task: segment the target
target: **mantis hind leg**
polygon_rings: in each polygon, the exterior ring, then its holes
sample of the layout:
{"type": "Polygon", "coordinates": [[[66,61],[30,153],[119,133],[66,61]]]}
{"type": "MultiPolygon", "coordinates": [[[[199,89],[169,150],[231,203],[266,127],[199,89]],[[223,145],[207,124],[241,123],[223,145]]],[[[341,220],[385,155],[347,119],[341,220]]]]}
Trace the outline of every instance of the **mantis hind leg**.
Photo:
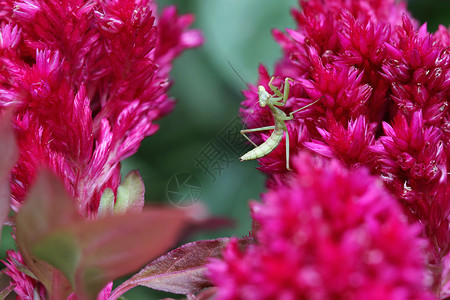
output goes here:
{"type": "Polygon", "coordinates": [[[293,119],[293,114],[294,114],[307,108],[315,104],[323,98],[325,97],[323,96],[313,102],[306,105],[296,110],[291,112],[290,114],[289,112],[289,119],[293,119]]]}
{"type": "Polygon", "coordinates": [[[256,147],[259,147],[244,133],[255,132],[269,130],[274,130],[275,128],[275,126],[265,126],[267,127],[263,127],[250,129],[241,130],[240,133],[250,142],[256,147]]]}
{"type": "Polygon", "coordinates": [[[287,130],[286,133],[286,163],[286,169],[289,171],[293,170],[290,168],[289,157],[290,152],[289,139],[289,134],[287,130]]]}

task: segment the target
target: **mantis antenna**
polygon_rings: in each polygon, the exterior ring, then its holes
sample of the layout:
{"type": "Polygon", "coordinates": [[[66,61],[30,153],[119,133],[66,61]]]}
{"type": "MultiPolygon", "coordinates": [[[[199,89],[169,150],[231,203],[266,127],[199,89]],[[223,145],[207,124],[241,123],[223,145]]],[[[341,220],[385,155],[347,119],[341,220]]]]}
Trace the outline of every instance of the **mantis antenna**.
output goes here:
{"type": "MultiPolygon", "coordinates": [[[[234,67],[230,61],[229,59],[228,62],[228,63],[231,68],[238,77],[244,84],[245,86],[249,87],[247,83],[245,81],[237,71],[234,67]]],[[[244,122],[243,121],[243,125],[242,129],[244,129],[245,125],[246,124],[248,119],[250,115],[253,111],[253,108],[260,102],[258,101],[252,105],[250,109],[250,113],[247,116],[244,122]]],[[[250,140],[251,143],[256,147],[256,146],[253,141],[250,140]]],[[[245,139],[246,138],[248,137],[244,135],[245,139]]]]}
{"type": "Polygon", "coordinates": [[[248,85],[236,70],[232,64],[231,63],[229,59],[228,62],[228,63],[234,72],[238,77],[244,84],[245,85],[248,87],[248,85]]]}

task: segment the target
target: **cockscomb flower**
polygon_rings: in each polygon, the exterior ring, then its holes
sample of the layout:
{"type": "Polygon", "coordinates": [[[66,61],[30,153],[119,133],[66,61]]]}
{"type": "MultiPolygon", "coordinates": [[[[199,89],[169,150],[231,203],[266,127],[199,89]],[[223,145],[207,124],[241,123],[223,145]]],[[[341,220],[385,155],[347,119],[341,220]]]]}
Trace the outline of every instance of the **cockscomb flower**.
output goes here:
{"type": "Polygon", "coordinates": [[[210,277],[218,288],[217,299],[435,299],[426,290],[424,267],[425,261],[424,249],[426,242],[419,237],[420,229],[418,225],[410,226],[397,203],[382,186],[381,182],[369,174],[368,169],[349,170],[336,160],[328,161],[303,152],[293,160],[293,171],[284,185],[270,190],[262,196],[262,203],[252,202],[252,216],[259,229],[254,233],[256,242],[245,251],[240,250],[236,242],[231,242],[225,250],[223,260],[214,259],[209,266],[210,277]]]}
{"type": "MultiPolygon", "coordinates": [[[[289,77],[294,79],[286,108],[298,108],[322,97],[320,101],[303,114],[295,114],[295,121],[299,123],[307,122],[311,138],[322,139],[315,126],[328,131],[326,124],[327,114],[332,114],[344,129],[353,121],[362,115],[367,115],[369,123],[380,122],[383,118],[389,85],[388,81],[379,75],[387,53],[385,43],[396,37],[394,27],[401,22],[401,12],[405,4],[392,1],[329,1],[300,1],[303,8],[302,12],[294,10],[293,15],[299,26],[296,30],[287,29],[287,35],[274,29],[274,37],[284,50],[284,55],[276,65],[274,76],[282,78],[289,77]],[[386,24],[386,19],[396,20],[386,24]]],[[[243,103],[244,109],[240,110],[244,120],[260,119],[260,122],[247,122],[249,128],[268,126],[274,120],[250,116],[261,111],[253,109],[255,95],[250,96],[251,90],[244,93],[247,98],[243,103]]],[[[260,71],[259,85],[266,85],[271,76],[260,71]]],[[[375,134],[378,126],[370,126],[374,131],[369,134],[375,134]]],[[[259,134],[254,134],[255,140],[260,140],[259,134]]],[[[283,169],[276,169],[271,172],[283,172],[283,169]]],[[[264,169],[264,157],[260,161],[264,169]]]]}
{"type": "Polygon", "coordinates": [[[444,258],[443,263],[442,282],[442,288],[441,299],[448,299],[446,298],[450,297],[450,255],[448,255],[444,258]]]}
{"type": "MultiPolygon", "coordinates": [[[[298,27],[294,30],[286,28],[286,34],[274,29],[274,37],[283,49],[284,54],[274,67],[274,85],[283,90],[282,83],[285,77],[293,78],[287,104],[282,109],[287,113],[316,100],[321,99],[303,112],[294,114],[294,119],[287,122],[289,139],[301,141],[289,149],[291,156],[306,148],[321,156],[338,159],[349,167],[367,166],[374,175],[378,175],[388,189],[403,207],[411,223],[418,221],[424,225],[423,233],[429,240],[428,259],[434,274],[434,290],[439,293],[441,261],[450,249],[450,233],[449,229],[450,205],[448,182],[450,126],[448,105],[449,89],[449,30],[441,26],[435,35],[428,33],[425,24],[419,27],[417,22],[410,17],[403,1],[301,1],[302,11],[293,10],[293,15],[298,27]],[[304,137],[295,137],[299,132],[305,133],[304,137]]],[[[273,125],[269,109],[253,108],[259,97],[251,88],[243,94],[247,98],[242,104],[241,114],[249,129],[273,125]]],[[[260,169],[269,175],[267,183],[272,188],[284,184],[289,175],[286,168],[285,157],[277,147],[275,155],[271,153],[259,159],[260,169]]],[[[261,66],[258,85],[266,86],[271,77],[261,66]]],[[[270,134],[254,132],[251,136],[257,143],[265,141],[270,134]]],[[[279,148],[285,147],[283,139],[279,148]]]]}
{"type": "MultiPolygon", "coordinates": [[[[345,66],[330,66],[324,67],[323,63],[314,48],[309,48],[309,53],[312,63],[311,67],[314,71],[314,79],[294,78],[295,82],[291,86],[286,106],[281,109],[287,112],[297,110],[317,100],[315,104],[295,114],[294,119],[288,122],[288,128],[296,127],[300,132],[302,127],[308,128],[308,134],[302,137],[301,142],[308,142],[307,138],[318,141],[323,139],[322,135],[324,131],[330,131],[340,125],[344,128],[351,127],[354,120],[363,115],[367,114],[368,109],[367,104],[371,95],[372,89],[368,84],[361,82],[363,74],[356,69],[345,66]]],[[[257,106],[258,97],[254,96],[242,102],[245,108],[240,111],[245,119],[248,128],[254,128],[268,126],[274,123],[269,110],[257,106]]],[[[281,173],[286,171],[286,162],[280,162],[275,168],[271,167],[272,154],[260,159],[261,168],[271,173],[281,173]]],[[[369,143],[374,141],[369,137],[375,133],[376,126],[369,126],[370,132],[364,133],[367,137],[357,143],[360,148],[354,151],[362,153],[369,143]]],[[[302,143],[292,143],[289,150],[292,156],[302,148],[302,143]]],[[[290,140],[299,140],[293,130],[288,130],[290,140]]],[[[260,138],[263,133],[252,135],[257,143],[265,138],[260,138]]],[[[354,157],[342,157],[347,161],[354,161],[354,157]]],[[[343,156],[356,155],[342,152],[343,156]]],[[[274,80],[273,82],[276,86],[281,80],[274,80]]]]}
{"type": "MultiPolygon", "coordinates": [[[[151,0],[65,1],[43,0],[2,0],[0,7],[0,112],[10,107],[16,108],[12,118],[15,129],[20,158],[10,174],[11,186],[11,206],[16,212],[20,211],[41,167],[50,169],[63,182],[65,189],[73,199],[78,212],[84,219],[96,219],[101,198],[105,190],[111,191],[114,196],[120,184],[120,162],[136,152],[142,140],[157,131],[158,125],[153,122],[171,111],[175,102],[166,95],[170,85],[169,73],[174,59],[186,49],[201,45],[203,38],[198,30],[188,30],[194,18],[189,15],[181,16],[177,14],[175,7],[169,7],[158,16],[156,3],[151,0]]],[[[18,294],[28,290],[26,281],[14,271],[16,264],[10,263],[11,284],[18,294]]],[[[20,257],[21,253],[10,253],[9,258],[20,257]]]]}
{"type": "Polygon", "coordinates": [[[13,173],[13,207],[17,210],[35,176],[35,170],[43,163],[62,176],[68,190],[76,197],[80,213],[90,217],[95,216],[101,194],[105,188],[116,189],[120,179],[120,161],[135,153],[142,139],[154,133],[159,127],[153,121],[168,113],[173,106],[173,101],[166,96],[169,85],[168,73],[173,59],[185,49],[199,45],[203,39],[198,31],[185,29],[193,22],[192,16],[178,16],[174,7],[166,9],[160,17],[156,14],[157,7],[153,1],[110,1],[104,2],[86,1],[14,1],[14,11],[9,15],[2,11],[2,23],[9,21],[1,30],[3,44],[0,59],[3,64],[0,86],[0,102],[3,107],[14,105],[18,108],[15,121],[18,132],[21,158],[13,173]]]}
{"type": "MultiPolygon", "coordinates": [[[[418,111],[412,116],[410,125],[402,114],[398,114],[393,122],[393,126],[383,122],[384,130],[387,136],[382,136],[378,139],[379,145],[373,147],[375,153],[379,151],[380,155],[379,164],[379,170],[387,180],[397,181],[399,183],[392,186],[404,185],[401,190],[397,192],[408,200],[413,200],[420,193],[426,190],[429,196],[435,196],[439,189],[439,184],[446,180],[446,160],[442,138],[442,134],[439,128],[430,126],[425,128],[423,117],[421,111],[418,111]]],[[[424,198],[422,194],[419,198],[424,198]]]]}
{"type": "Polygon", "coordinates": [[[450,33],[449,29],[442,25],[438,25],[438,30],[434,33],[433,38],[434,36],[435,41],[443,45],[443,46],[447,46],[450,45],[450,33]]]}
{"type": "Polygon", "coordinates": [[[24,264],[23,258],[21,257],[20,253],[10,250],[6,253],[7,255],[6,261],[3,261],[6,267],[4,274],[10,277],[12,282],[14,282],[14,291],[20,299],[30,299],[29,297],[36,294],[39,299],[46,299],[46,292],[45,288],[34,276],[27,268],[24,264]]]}
{"type": "Polygon", "coordinates": [[[428,125],[441,126],[444,122],[444,117],[447,113],[448,102],[446,98],[448,94],[450,83],[448,79],[450,55],[443,44],[435,40],[432,35],[427,32],[426,24],[422,26],[419,30],[415,30],[409,19],[404,17],[403,26],[398,29],[399,35],[399,41],[393,41],[386,46],[389,54],[383,65],[383,70],[382,75],[387,78],[391,86],[391,99],[394,100],[397,109],[405,116],[410,117],[416,111],[420,109],[423,113],[425,124],[428,125]]]}
{"type": "Polygon", "coordinates": [[[347,129],[334,119],[333,115],[329,114],[326,127],[328,130],[317,128],[324,142],[317,140],[312,140],[305,143],[305,146],[315,152],[325,157],[337,157],[351,167],[357,167],[361,165],[370,164],[373,159],[373,154],[369,146],[373,144],[375,137],[374,133],[376,124],[368,124],[363,114],[355,120],[349,120],[347,129]]]}
{"type": "Polygon", "coordinates": [[[433,248],[430,257],[430,262],[440,265],[440,259],[448,253],[449,247],[448,219],[450,207],[448,196],[447,171],[447,155],[444,148],[447,144],[443,139],[442,131],[438,127],[430,126],[425,126],[421,111],[416,111],[409,122],[401,113],[394,119],[392,128],[387,122],[383,124],[385,135],[379,138],[377,145],[372,147],[377,163],[375,172],[382,177],[387,186],[415,218],[420,220],[426,227],[425,233],[433,243],[433,248]]]}
{"type": "MultiPolygon", "coordinates": [[[[278,31],[274,32],[275,39],[280,43],[283,48],[285,55],[275,67],[275,76],[293,78],[295,82],[291,85],[290,97],[286,106],[286,111],[292,111],[321,98],[321,100],[307,110],[294,116],[294,123],[300,124],[307,123],[311,138],[322,139],[316,127],[327,130],[327,115],[331,115],[346,129],[350,122],[362,115],[368,115],[370,122],[380,121],[388,87],[387,81],[381,76],[376,77],[376,72],[381,70],[381,64],[385,55],[384,44],[390,37],[390,27],[379,25],[376,29],[374,24],[368,22],[366,26],[354,17],[349,11],[332,9],[326,12],[326,17],[311,10],[308,3],[302,13],[296,13],[295,17],[299,24],[298,30],[288,30],[289,37],[278,31]],[[311,22],[300,21],[309,15],[317,21],[322,17],[332,19],[333,28],[326,31],[334,36],[318,36],[323,30],[316,28],[309,28],[311,22]]],[[[251,91],[247,91],[241,114],[250,128],[269,126],[274,121],[267,117],[258,119],[251,115],[262,111],[253,109],[256,96],[249,96],[251,91]],[[257,119],[260,122],[250,122],[257,119]]],[[[266,85],[270,77],[267,73],[260,77],[259,84],[266,85]]],[[[272,173],[284,171],[281,164],[281,168],[272,169],[272,173]]],[[[261,158],[260,163],[265,169],[265,158],[261,158]]],[[[329,22],[322,21],[320,26],[328,26],[329,22]]],[[[259,134],[254,134],[255,140],[260,140],[259,134]]],[[[296,152],[295,148],[291,147],[291,151],[296,152]]],[[[370,128],[376,130],[376,125],[370,128]]],[[[375,131],[368,133],[374,135],[375,131]]]]}
{"type": "Polygon", "coordinates": [[[447,254],[450,248],[449,216],[450,212],[450,203],[448,191],[448,166],[449,162],[448,141],[448,106],[449,84],[448,77],[450,73],[448,61],[450,57],[446,49],[445,41],[441,42],[427,32],[425,24],[417,30],[405,16],[402,27],[398,28],[399,42],[393,41],[387,47],[389,54],[384,64],[382,75],[387,78],[391,86],[391,98],[395,104],[391,104],[391,121],[383,124],[385,136],[381,136],[375,148],[379,163],[375,172],[382,175],[387,184],[418,220],[426,225],[426,233],[434,247],[430,258],[431,263],[440,265],[441,258],[447,254]]]}

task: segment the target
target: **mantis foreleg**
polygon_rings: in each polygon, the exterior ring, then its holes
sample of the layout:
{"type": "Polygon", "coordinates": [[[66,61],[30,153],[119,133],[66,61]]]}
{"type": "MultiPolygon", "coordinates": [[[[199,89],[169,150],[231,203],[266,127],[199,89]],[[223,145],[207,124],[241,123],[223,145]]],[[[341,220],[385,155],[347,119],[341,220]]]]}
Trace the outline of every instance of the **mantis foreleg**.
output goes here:
{"type": "Polygon", "coordinates": [[[275,77],[272,77],[268,84],[269,88],[273,91],[275,95],[279,97],[279,101],[277,98],[277,106],[283,106],[285,105],[289,95],[289,88],[290,90],[289,81],[290,81],[294,82],[294,80],[290,78],[285,78],[284,88],[284,92],[282,94],[281,92],[276,86],[272,85],[272,82],[275,77]]]}
{"type": "Polygon", "coordinates": [[[270,80],[268,84],[269,88],[273,91],[275,95],[282,98],[283,96],[283,95],[279,89],[275,86],[272,83],[272,82],[275,78],[273,75],[270,80]]]}

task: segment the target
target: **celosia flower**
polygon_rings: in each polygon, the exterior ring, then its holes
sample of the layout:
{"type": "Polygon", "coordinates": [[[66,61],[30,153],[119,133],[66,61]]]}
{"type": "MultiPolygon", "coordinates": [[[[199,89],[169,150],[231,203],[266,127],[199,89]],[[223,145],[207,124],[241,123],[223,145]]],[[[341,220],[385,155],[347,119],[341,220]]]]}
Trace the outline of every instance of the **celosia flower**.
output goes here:
{"type": "Polygon", "coordinates": [[[11,281],[15,283],[14,291],[20,299],[33,299],[33,295],[38,295],[39,299],[46,299],[46,291],[44,286],[35,278],[29,277],[33,274],[28,270],[29,274],[26,274],[24,268],[26,268],[23,260],[19,253],[9,250],[7,252],[7,256],[6,261],[3,261],[6,267],[4,273],[11,278],[11,281]],[[23,268],[20,271],[19,268],[23,268]]]}
{"type": "MultiPolygon", "coordinates": [[[[294,115],[294,120],[287,122],[289,139],[301,141],[290,147],[291,156],[305,148],[325,157],[339,159],[349,167],[366,166],[383,180],[386,186],[403,206],[412,224],[418,221],[425,225],[424,233],[430,240],[428,258],[434,273],[434,290],[438,293],[442,258],[450,250],[450,234],[449,227],[450,203],[448,181],[450,128],[448,107],[450,66],[448,49],[450,33],[448,29],[441,26],[436,34],[427,33],[426,25],[418,27],[417,22],[411,19],[405,9],[405,3],[397,1],[349,1],[329,0],[325,1],[300,1],[302,12],[294,10],[293,15],[298,25],[296,30],[287,29],[285,34],[276,29],[273,35],[285,53],[275,67],[275,85],[281,88],[281,83],[285,77],[294,78],[286,106],[283,110],[287,113],[315,100],[321,99],[303,112],[294,115]],[[297,137],[298,132],[304,132],[304,138],[297,137]]],[[[252,109],[259,97],[251,90],[245,92],[246,99],[242,104],[241,115],[250,128],[274,125],[268,109],[252,109]]],[[[284,157],[275,152],[259,159],[260,169],[269,174],[268,186],[273,187],[285,184],[288,174],[284,157]]],[[[257,143],[266,140],[269,133],[252,133],[252,137],[257,143]]],[[[261,70],[258,85],[266,85],[271,76],[261,70]]]]}
{"type": "Polygon", "coordinates": [[[120,179],[120,161],[135,153],[142,139],[156,131],[158,127],[153,121],[168,113],[174,105],[166,95],[169,85],[168,74],[173,59],[186,48],[199,45],[202,41],[200,34],[197,30],[186,31],[192,20],[192,16],[178,16],[174,7],[168,9],[158,18],[154,1],[110,1],[104,2],[86,1],[38,1],[29,0],[14,2],[14,12],[2,11],[2,23],[9,22],[1,28],[2,42],[0,59],[3,64],[0,86],[0,102],[3,107],[14,105],[18,107],[15,121],[18,133],[21,158],[13,173],[13,207],[17,210],[35,176],[35,170],[42,164],[50,166],[65,181],[66,187],[76,198],[80,213],[89,217],[95,216],[101,193],[106,187],[116,189],[120,179]]]}
{"type": "MultiPolygon", "coordinates": [[[[31,271],[26,267],[23,259],[19,252],[8,250],[6,254],[6,258],[3,262],[5,266],[4,274],[8,276],[11,280],[10,285],[19,299],[36,299],[37,295],[41,299],[47,299],[47,292],[43,284],[37,280],[31,271]]],[[[97,300],[107,300],[112,291],[112,282],[104,287],[97,297],[97,300]]],[[[68,298],[68,300],[78,300],[74,292],[68,298]]]]}
{"type": "MultiPolygon", "coordinates": [[[[192,15],[179,16],[173,6],[164,10],[161,16],[157,16],[157,7],[153,0],[64,1],[44,0],[1,0],[0,8],[0,111],[12,105],[17,109],[13,119],[17,135],[20,157],[11,174],[12,190],[12,208],[18,212],[35,178],[37,171],[42,166],[49,168],[61,178],[67,190],[74,198],[79,213],[86,218],[96,218],[101,195],[107,187],[115,192],[120,182],[120,162],[136,152],[143,138],[154,133],[159,127],[153,122],[170,112],[175,103],[166,95],[170,85],[169,76],[173,59],[186,49],[200,45],[203,40],[199,31],[186,29],[193,21],[192,15]]],[[[12,282],[18,294],[30,291],[28,282],[24,287],[21,275],[13,275],[12,282]]],[[[9,257],[21,257],[18,252],[9,257]]],[[[8,264],[10,269],[14,270],[14,264],[8,264]]],[[[16,270],[11,275],[21,273],[16,270]]]]}
{"type": "Polygon", "coordinates": [[[325,157],[332,157],[335,155],[342,158],[343,161],[350,166],[355,167],[369,163],[372,159],[372,153],[368,146],[373,144],[375,138],[374,135],[374,130],[375,124],[368,125],[363,115],[359,116],[355,121],[349,120],[347,129],[333,118],[333,114],[328,116],[326,129],[317,128],[324,142],[314,140],[305,143],[305,146],[325,157]]]}
{"type": "Polygon", "coordinates": [[[382,74],[390,82],[392,94],[390,96],[394,103],[391,114],[395,116],[390,122],[393,126],[383,123],[385,135],[379,138],[379,143],[375,146],[379,164],[375,172],[382,174],[387,184],[421,222],[426,225],[426,233],[433,243],[433,248],[430,257],[430,262],[439,265],[441,258],[447,254],[450,248],[449,217],[450,207],[447,172],[450,156],[448,150],[448,107],[449,83],[448,78],[450,71],[448,62],[450,58],[444,42],[437,42],[432,35],[427,33],[425,24],[417,31],[405,16],[402,27],[398,31],[400,38],[398,42],[392,41],[387,47],[389,54],[384,64],[382,74]]]}
{"type": "Polygon", "coordinates": [[[442,286],[441,299],[448,299],[450,296],[450,255],[448,255],[444,258],[443,263],[443,267],[442,278],[441,283],[442,281],[442,286]]]}
{"type": "MultiPolygon", "coordinates": [[[[396,25],[401,23],[401,15],[404,7],[403,3],[397,4],[393,1],[329,1],[300,1],[303,8],[302,12],[294,10],[293,15],[299,26],[296,30],[288,30],[286,35],[275,29],[274,37],[284,50],[284,57],[276,64],[274,76],[294,78],[295,82],[291,85],[290,96],[287,102],[286,110],[291,111],[322,97],[324,98],[302,114],[295,114],[294,123],[301,124],[306,123],[311,139],[322,140],[321,134],[317,131],[316,127],[329,131],[327,123],[334,127],[333,122],[327,122],[330,114],[345,129],[363,114],[369,123],[382,120],[389,84],[385,78],[379,74],[387,53],[385,43],[398,37],[393,33],[396,25]],[[385,23],[388,19],[392,23],[385,23]]],[[[268,126],[274,121],[269,117],[258,117],[253,114],[267,114],[267,110],[255,110],[253,106],[257,100],[256,92],[252,89],[244,94],[247,98],[243,103],[244,108],[241,113],[249,128],[268,126]]],[[[259,85],[266,85],[270,78],[267,72],[260,72],[259,85]]],[[[375,134],[376,126],[372,125],[368,137],[375,134]]],[[[281,168],[271,169],[272,173],[285,171],[280,163],[281,168]]],[[[254,134],[256,141],[261,140],[258,134],[254,134]]],[[[265,165],[264,157],[260,162],[264,169],[265,165]]],[[[341,157],[345,160],[354,161],[349,157],[341,157]]],[[[295,148],[291,147],[291,151],[296,152],[295,148]]]]}
{"type": "Polygon", "coordinates": [[[258,243],[244,251],[240,250],[235,241],[230,243],[224,252],[224,260],[213,260],[209,266],[210,276],[218,288],[217,299],[434,299],[425,289],[424,272],[425,257],[424,253],[425,241],[419,238],[420,227],[409,225],[398,204],[383,188],[380,182],[363,168],[351,172],[335,160],[327,161],[303,153],[293,160],[294,171],[285,185],[270,190],[262,196],[262,203],[252,203],[252,217],[260,225],[255,237],[258,243]]]}

